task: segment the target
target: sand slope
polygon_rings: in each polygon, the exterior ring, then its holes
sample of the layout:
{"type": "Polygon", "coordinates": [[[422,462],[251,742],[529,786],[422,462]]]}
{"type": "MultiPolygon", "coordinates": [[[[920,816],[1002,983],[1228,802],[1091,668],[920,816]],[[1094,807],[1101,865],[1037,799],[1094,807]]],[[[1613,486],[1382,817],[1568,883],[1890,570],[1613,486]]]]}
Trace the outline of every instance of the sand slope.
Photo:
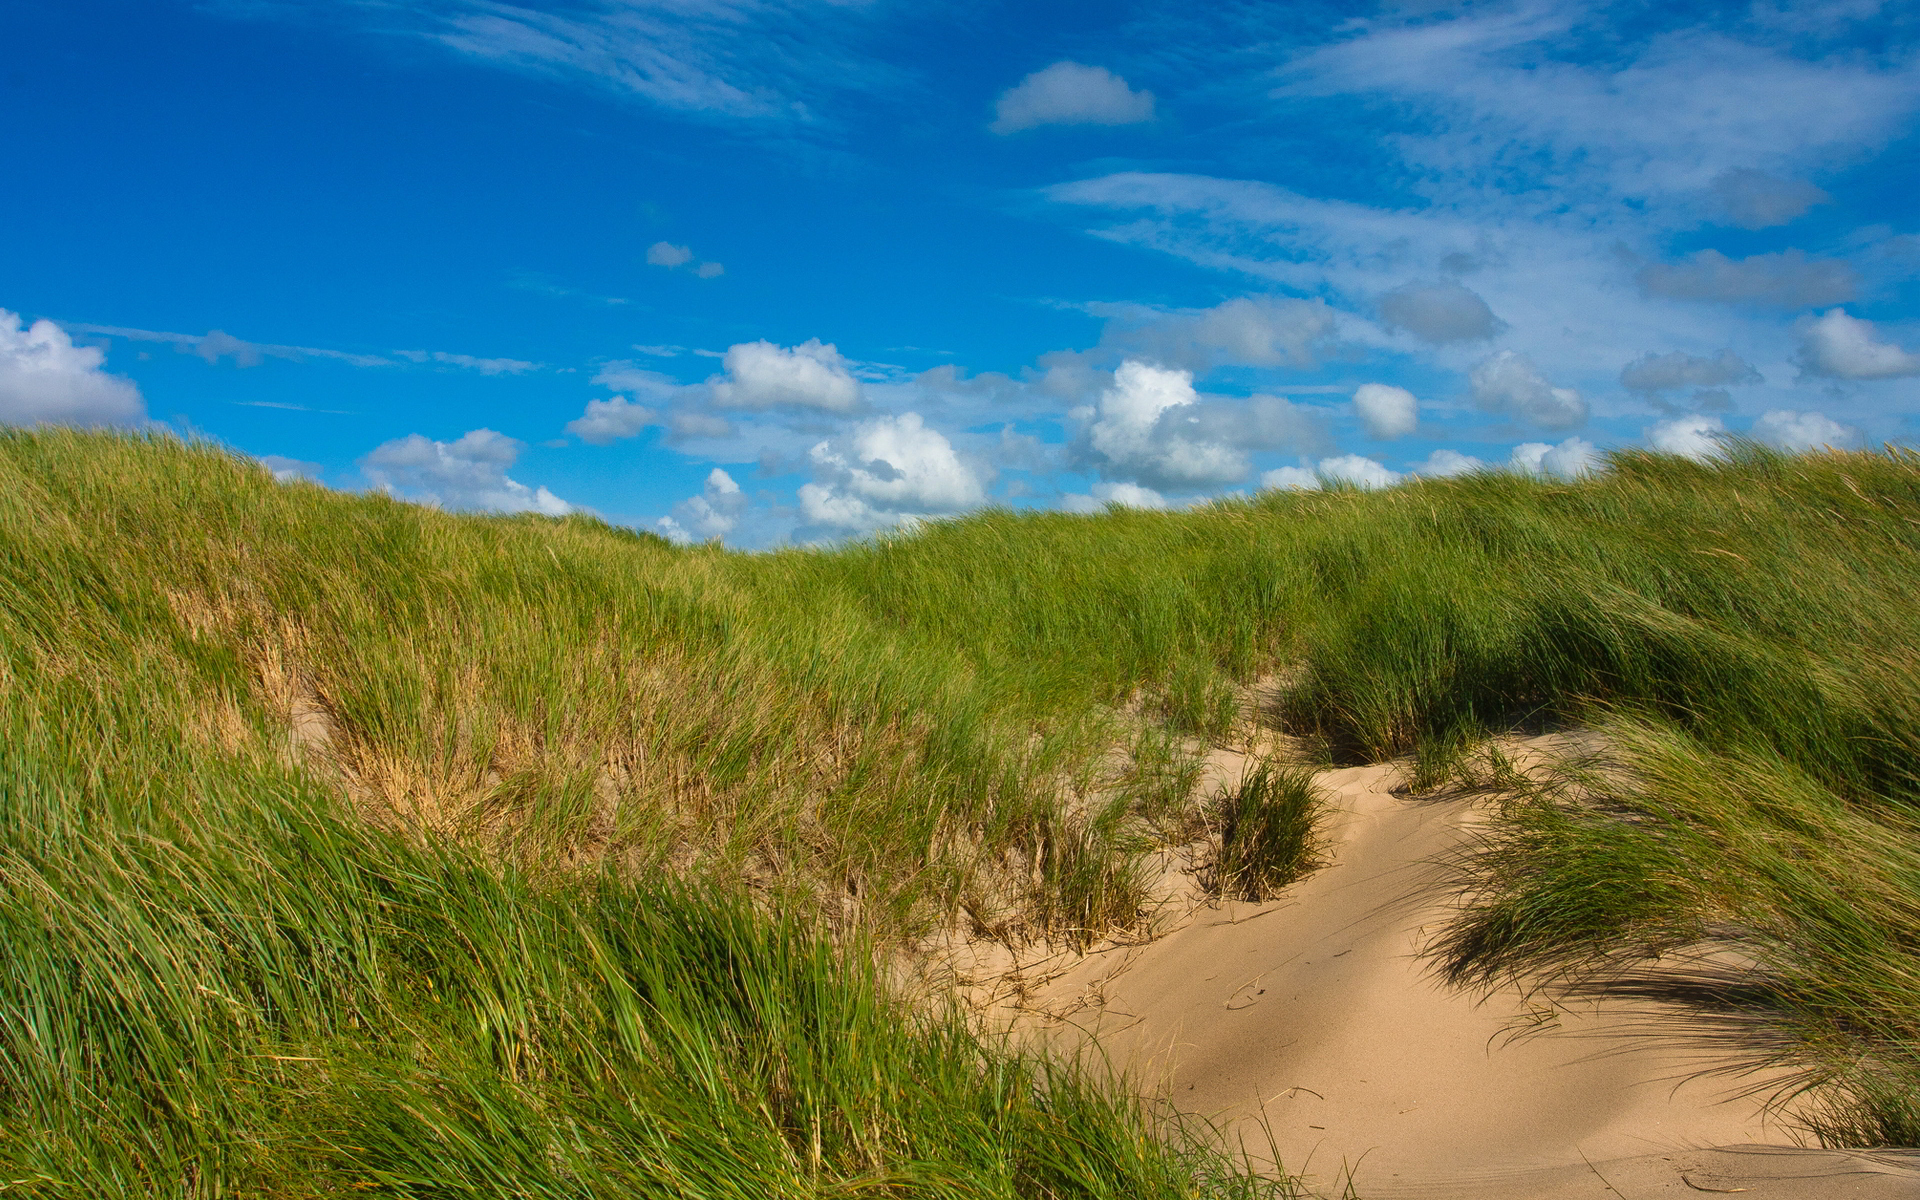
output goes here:
{"type": "MultiPolygon", "coordinates": [[[[1793,1134],[1764,1111],[1770,1078],[1741,1070],[1742,1046],[1708,1041],[1686,1025],[1651,1032],[1645,1010],[1552,1006],[1507,989],[1484,998],[1447,988],[1431,977],[1417,951],[1448,910],[1431,861],[1457,844],[1475,817],[1469,801],[1427,802],[1391,795],[1392,767],[1327,771],[1319,779],[1341,810],[1328,827],[1330,864],[1274,903],[1198,908],[1182,926],[1152,943],[1091,954],[1029,996],[1030,1009],[1066,1037],[1096,1036],[1109,1056],[1170,1093],[1182,1108],[1233,1120],[1248,1143],[1264,1151],[1269,1129],[1281,1163],[1335,1193],[1349,1170],[1361,1197],[1640,1197],[1744,1189],[1756,1197],[1920,1197],[1920,1173],[1911,1159],[1784,1150],[1701,1151],[1705,1147],[1793,1146],[1793,1134]]],[[[1242,765],[1230,756],[1216,765],[1231,772],[1242,765]]]]}

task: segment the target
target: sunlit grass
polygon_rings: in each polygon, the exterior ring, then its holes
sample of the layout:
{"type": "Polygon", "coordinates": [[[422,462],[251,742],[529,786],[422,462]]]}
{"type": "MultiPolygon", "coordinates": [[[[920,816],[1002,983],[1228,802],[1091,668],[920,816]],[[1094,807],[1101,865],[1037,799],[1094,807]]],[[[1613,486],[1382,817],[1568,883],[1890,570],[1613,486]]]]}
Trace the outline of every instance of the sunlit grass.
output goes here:
{"type": "Polygon", "coordinates": [[[1218,1160],[1063,1068],[983,1041],[950,1018],[894,1007],[860,951],[946,929],[1083,942],[1141,919],[1144,856],[1209,826],[1236,888],[1270,894],[1311,839],[1304,778],[1270,773],[1267,799],[1210,811],[1192,786],[1206,741],[1254,742],[1256,680],[1279,690],[1264,719],[1339,762],[1414,753],[1436,783],[1490,732],[1579,723],[1612,731],[1605,785],[1516,792],[1466,876],[1474,903],[1444,948],[1460,980],[1533,973],[1572,979],[1706,943],[1738,945],[1761,972],[1745,994],[1825,1087],[1816,1123],[1837,1140],[1910,1140],[1920,1029],[1920,869],[1911,859],[1920,786],[1920,464],[1898,453],[1782,457],[1751,449],[1717,466],[1635,454],[1576,484],[1489,475],[1361,491],[1263,495],[1179,513],[985,514],[834,550],[747,555],[673,545],[584,518],[471,518],[294,483],[210,448],[87,433],[0,434],[0,821],[0,1171],[48,1195],[386,1192],[530,1195],[1172,1195],[1240,1188],[1218,1160]]]}

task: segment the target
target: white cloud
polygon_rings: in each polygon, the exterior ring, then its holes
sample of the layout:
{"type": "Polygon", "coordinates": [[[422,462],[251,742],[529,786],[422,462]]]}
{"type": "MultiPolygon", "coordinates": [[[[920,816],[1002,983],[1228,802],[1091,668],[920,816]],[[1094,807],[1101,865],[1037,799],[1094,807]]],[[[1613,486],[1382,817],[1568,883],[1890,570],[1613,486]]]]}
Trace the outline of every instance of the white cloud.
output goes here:
{"type": "Polygon", "coordinates": [[[676,504],[670,514],[656,523],[666,537],[682,543],[724,537],[737,527],[749,504],[748,498],[733,478],[717,466],[708,475],[701,493],[676,504]]]}
{"type": "Polygon", "coordinates": [[[1103,482],[1094,484],[1090,494],[1067,494],[1061,498],[1061,507],[1067,511],[1079,513],[1093,513],[1101,511],[1111,503],[1128,508],[1148,510],[1165,510],[1169,504],[1162,495],[1152,489],[1125,482],[1103,482]]]}
{"type": "Polygon", "coordinates": [[[1082,422],[1083,456],[1097,466],[1107,479],[1129,481],[1163,489],[1233,482],[1245,477],[1250,465],[1245,454],[1236,446],[1209,436],[1190,372],[1160,368],[1129,358],[1114,372],[1112,385],[1103,390],[1094,406],[1075,409],[1069,414],[1082,422]]]}
{"type": "Polygon", "coordinates": [[[147,417],[139,390],[131,381],[102,371],[105,353],[96,347],[75,346],[65,331],[45,318],[25,328],[19,315],[0,308],[0,422],[18,425],[46,423],[86,425],[140,423],[147,417]]]}
{"type": "Polygon", "coordinates": [[[1627,365],[1621,372],[1620,383],[1630,391],[1656,392],[1687,387],[1705,388],[1723,385],[1757,383],[1762,378],[1753,367],[1729,349],[1722,349],[1712,357],[1698,356],[1677,351],[1659,355],[1649,353],[1627,365]]]}
{"type": "Polygon", "coordinates": [[[679,391],[680,385],[668,375],[638,367],[627,360],[615,360],[605,363],[590,380],[595,385],[604,386],[616,391],[631,391],[659,400],[665,400],[679,391]]]}
{"type": "Polygon", "coordinates": [[[319,481],[322,471],[322,465],[285,456],[268,454],[259,456],[259,460],[273,475],[276,481],[284,484],[302,480],[319,481]]]}
{"type": "Polygon", "coordinates": [[[474,509],[504,512],[536,512],[555,516],[571,512],[573,507],[543,487],[531,488],[506,476],[523,446],[517,440],[488,429],[477,429],[452,442],[433,441],[417,433],[382,444],[361,460],[361,471],[376,488],[412,500],[450,509],[474,509]]]}
{"type": "Polygon", "coordinates": [[[699,438],[714,439],[733,436],[738,430],[730,420],[710,414],[683,410],[670,413],[665,421],[673,438],[682,440],[699,438]]]}
{"type": "Polygon", "coordinates": [[[808,408],[843,414],[855,411],[861,404],[861,386],[834,345],[823,344],[816,338],[787,350],[765,340],[734,345],[726,351],[723,362],[726,374],[709,380],[709,393],[716,407],[760,410],[781,407],[808,408]]]}
{"type": "Polygon", "coordinates": [[[1713,180],[1712,190],[1732,222],[1742,228],[1754,230],[1787,224],[1818,204],[1828,203],[1832,199],[1823,190],[1803,180],[1784,179],[1750,168],[1731,168],[1713,180]]]}
{"type": "Polygon", "coordinates": [[[1732,259],[1716,250],[1706,249],[1677,264],[1651,264],[1641,269],[1636,278],[1647,294],[1677,299],[1715,302],[1763,304],[1792,309],[1852,300],[1859,290],[1859,276],[1848,263],[1831,259],[1813,259],[1796,249],[1732,259]]]}
{"type": "Polygon", "coordinates": [[[321,18],[358,24],[383,34],[415,38],[501,68],[588,83],[686,115],[792,127],[818,121],[817,108],[846,90],[871,93],[898,78],[901,72],[847,49],[869,16],[860,3],[835,3],[825,10],[764,0],[614,0],[586,5],[538,5],[482,0],[445,0],[427,6],[374,3],[311,4],[308,0],[249,0],[220,8],[253,14],[293,13],[303,22],[321,18]]]}
{"type": "Polygon", "coordinates": [[[1401,476],[1374,460],[1354,453],[1320,460],[1315,468],[1323,479],[1331,483],[1345,484],[1365,489],[1377,489],[1387,487],[1399,482],[1401,476]]]}
{"type": "Polygon", "coordinates": [[[843,445],[823,440],[809,452],[818,478],[798,489],[802,514],[807,523],[857,531],[877,529],[916,517],[953,512],[983,504],[987,495],[981,472],[964,462],[944,434],[925,425],[919,413],[910,412],[863,422],[843,445]]]}
{"type": "Polygon", "coordinates": [[[1403,477],[1375,460],[1355,454],[1320,459],[1313,467],[1282,467],[1264,472],[1260,477],[1261,488],[1269,490],[1312,490],[1334,485],[1347,485],[1369,490],[1387,487],[1399,482],[1403,477]]]}
{"type": "MultiPolygon", "coordinates": [[[[693,262],[696,257],[690,246],[678,245],[662,240],[650,246],[645,257],[648,264],[674,270],[693,262]]],[[[722,263],[711,261],[701,261],[694,266],[693,272],[699,279],[710,279],[718,277],[726,272],[722,263]]],[[[670,354],[679,352],[679,347],[635,347],[645,353],[653,353],[665,350],[670,354]]]]}
{"type": "Polygon", "coordinates": [[[1857,444],[1860,439],[1859,431],[1817,412],[1799,412],[1788,410],[1774,410],[1765,413],[1754,422],[1749,434],[1753,439],[1789,452],[1804,452],[1826,448],[1844,449],[1857,444]]]}
{"type": "Polygon", "coordinates": [[[1432,452],[1424,462],[1414,468],[1412,473],[1430,477],[1452,477],[1483,470],[1486,464],[1477,458],[1451,449],[1441,448],[1432,452]]]}
{"type": "Polygon", "coordinates": [[[583,415],[565,426],[566,431],[591,444],[606,445],[616,440],[635,436],[644,428],[661,423],[659,415],[652,409],[630,401],[621,395],[609,399],[589,401],[583,415]]]}
{"type": "Polygon", "coordinates": [[[1235,298],[1208,309],[1163,313],[1150,310],[1130,310],[1116,317],[1102,334],[1102,344],[1167,367],[1182,368],[1202,373],[1220,365],[1308,368],[1317,367],[1321,345],[1335,332],[1336,314],[1323,302],[1264,296],[1235,298]]]}
{"type": "MultiPolygon", "coordinates": [[[[484,375],[519,374],[537,369],[539,364],[528,361],[505,358],[483,358],[470,355],[436,351],[407,350],[395,352],[396,356],[417,363],[433,363],[477,371],[484,375]]],[[[198,351],[203,357],[208,357],[208,345],[217,337],[227,337],[216,330],[203,339],[198,351]]],[[[240,346],[248,345],[229,338],[228,341],[240,346]]],[[[241,359],[240,365],[254,365],[241,359]]]]}
{"type": "MultiPolygon", "coordinates": [[[[1771,374],[1777,320],[1755,306],[1826,301],[1889,273],[1864,230],[1843,262],[1796,252],[1732,259],[1720,250],[1648,268],[1648,292],[1631,286],[1632,274],[1699,226],[1705,205],[1738,207],[1749,222],[1778,218],[1808,194],[1786,181],[1816,169],[1835,172],[1903,133],[1920,97],[1920,59],[1905,51],[1880,57],[1818,46],[1744,44],[1678,15],[1663,34],[1552,0],[1520,5],[1390,6],[1339,24],[1324,47],[1298,54],[1281,69],[1271,121],[1312,120],[1323,108],[1298,103],[1303,98],[1346,96],[1386,123],[1360,135],[1370,154],[1399,158],[1406,199],[1378,207],[1305,196],[1265,181],[1130,171],[1056,185],[1045,196],[1098,209],[1087,225],[1095,236],[1176,255],[1204,267],[1266,279],[1353,311],[1377,310],[1383,323],[1406,332],[1378,348],[1415,351],[1435,367],[1464,371],[1470,337],[1482,328],[1477,310],[1455,328],[1440,319],[1469,313],[1440,302],[1433,322],[1422,321],[1419,289],[1450,277],[1513,327],[1498,345],[1526,355],[1552,380],[1611,406],[1607,382],[1646,347],[1727,347],[1771,374]],[[1596,58],[1589,39],[1603,31],[1615,40],[1596,58]]],[[[1348,334],[1349,349],[1370,344],[1348,334]]]]}
{"type": "Polygon", "coordinates": [[[215,329],[204,335],[197,335],[81,323],[68,323],[67,328],[72,331],[140,341],[172,344],[180,351],[193,353],[212,365],[229,356],[238,367],[258,366],[267,356],[298,362],[314,358],[342,362],[359,367],[388,367],[396,365],[392,358],[311,347],[249,342],[215,329]]]}
{"type": "Polygon", "coordinates": [[[71,322],[65,327],[72,331],[153,343],[172,344],[179,351],[192,353],[213,366],[228,358],[239,368],[256,367],[269,358],[298,362],[318,359],[360,367],[395,367],[398,360],[422,365],[433,364],[477,371],[484,375],[520,374],[540,369],[542,364],[525,360],[413,349],[391,351],[391,356],[350,352],[316,347],[246,341],[217,328],[200,335],[71,322]]]}
{"type": "Polygon", "coordinates": [[[1911,353],[1892,343],[1878,340],[1872,322],[1849,316],[1843,309],[1835,308],[1804,324],[1801,335],[1802,363],[1809,374],[1833,378],[1858,380],[1902,377],[1920,374],[1920,354],[1911,353]]]}
{"type": "Polygon", "coordinates": [[[1322,478],[1317,471],[1309,467],[1282,467],[1264,472],[1260,477],[1261,488],[1269,490],[1315,490],[1322,486],[1322,478]]]}
{"type": "Polygon", "coordinates": [[[1503,350],[1481,361],[1470,372],[1469,380],[1474,400],[1485,411],[1517,416],[1545,428],[1567,428],[1584,424],[1589,414],[1588,404],[1576,390],[1552,386],[1527,357],[1510,350],[1503,350]]]}
{"type": "Polygon", "coordinates": [[[1282,95],[1387,94],[1406,112],[1406,131],[1396,140],[1410,162],[1439,181],[1527,188],[1544,173],[1556,204],[1575,203],[1601,189],[1632,197],[1694,194],[1731,168],[1843,159],[1849,150],[1885,143],[1915,106],[1914,63],[1910,56],[1864,57],[1848,46],[1823,55],[1789,44],[1759,45],[1702,28],[1695,17],[1641,41],[1620,40],[1620,53],[1574,56],[1597,25],[1586,7],[1561,2],[1465,9],[1436,21],[1426,6],[1412,6],[1345,23],[1340,40],[1295,58],[1284,70],[1282,95]]]}
{"type": "Polygon", "coordinates": [[[1542,474],[1570,480],[1600,469],[1600,459],[1596,446],[1580,437],[1572,437],[1556,445],[1541,443],[1525,443],[1514,448],[1509,463],[1510,468],[1529,474],[1542,474]]]}
{"type": "Polygon", "coordinates": [[[1406,389],[1379,383],[1367,383],[1359,386],[1353,395],[1353,403],[1370,436],[1387,441],[1413,433],[1418,424],[1418,407],[1416,397],[1406,389]]]}
{"type": "Polygon", "coordinates": [[[1677,417],[1657,424],[1645,431],[1650,445],[1657,451],[1704,462],[1724,455],[1726,450],[1724,443],[1725,429],[1719,418],[1695,414],[1677,417]]]}
{"type": "Polygon", "coordinates": [[[990,128],[996,133],[1006,134],[1050,124],[1125,125],[1151,120],[1155,112],[1152,92],[1132,90],[1125,80],[1105,69],[1064,60],[1027,76],[1023,81],[1000,96],[996,106],[996,119],[990,128]]]}
{"type": "Polygon", "coordinates": [[[1504,327],[1481,296],[1466,287],[1454,281],[1408,283],[1384,294],[1379,302],[1382,321],[1388,328],[1403,329],[1428,342],[1439,343],[1482,340],[1492,337],[1504,327]]]}

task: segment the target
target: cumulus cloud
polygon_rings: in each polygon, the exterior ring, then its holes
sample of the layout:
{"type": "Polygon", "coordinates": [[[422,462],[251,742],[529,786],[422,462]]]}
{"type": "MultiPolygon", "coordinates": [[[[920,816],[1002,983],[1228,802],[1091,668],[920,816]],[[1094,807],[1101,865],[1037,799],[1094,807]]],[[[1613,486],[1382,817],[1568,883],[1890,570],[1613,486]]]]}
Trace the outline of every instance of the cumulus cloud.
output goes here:
{"type": "Polygon", "coordinates": [[[1920,355],[1878,338],[1872,322],[1849,316],[1843,309],[1835,308],[1804,324],[1801,333],[1801,361],[1806,373],[1837,379],[1862,380],[1902,377],[1920,374],[1920,355]]]}
{"type": "Polygon", "coordinates": [[[694,256],[690,247],[673,244],[663,240],[649,247],[645,260],[651,265],[659,266],[671,269],[681,266],[692,260],[694,256]]]}
{"type": "Polygon", "coordinates": [[[1079,513],[1099,512],[1109,505],[1148,510],[1165,510],[1169,504],[1162,495],[1152,489],[1128,482],[1103,482],[1094,484],[1090,494],[1067,494],[1061,498],[1061,507],[1067,511],[1079,513]]]}
{"type": "Polygon", "coordinates": [[[505,474],[517,459],[522,443],[484,427],[467,433],[453,442],[439,442],[416,434],[384,443],[361,460],[361,471],[374,487],[400,497],[449,509],[467,509],[564,515],[573,508],[544,487],[530,488],[505,474]]]}
{"type": "MultiPolygon", "coordinates": [[[[653,244],[647,251],[646,260],[648,264],[674,270],[694,261],[695,255],[690,246],[678,245],[663,240],[653,244]]],[[[724,266],[717,262],[703,261],[694,266],[693,273],[700,279],[711,279],[724,274],[724,266]]]]}
{"type": "Polygon", "coordinates": [[[1122,78],[1105,69],[1064,60],[1027,76],[1022,82],[999,96],[992,131],[1003,135],[1044,125],[1065,124],[1125,125],[1152,120],[1155,100],[1152,92],[1133,90],[1122,78]]]}
{"type": "Polygon", "coordinates": [[[1443,448],[1432,452],[1426,460],[1412,469],[1412,473],[1430,477],[1452,477],[1483,470],[1486,465],[1482,460],[1455,450],[1443,448]]]}
{"type": "Polygon", "coordinates": [[[1504,327],[1481,296],[1453,280],[1438,282],[1410,282],[1383,295],[1378,303],[1383,324],[1390,329],[1403,329],[1426,341],[1440,343],[1481,340],[1491,337],[1504,327]]]}
{"type": "Polygon", "coordinates": [[[1728,349],[1722,349],[1711,357],[1693,355],[1677,351],[1659,355],[1649,353],[1627,365],[1621,372],[1620,381],[1628,390],[1651,393],[1689,387],[1708,388],[1730,384],[1761,383],[1761,376],[1752,366],[1728,349]]]}
{"type": "Polygon", "coordinates": [[[716,407],[759,410],[783,407],[814,409],[843,414],[855,411],[861,404],[861,387],[835,346],[814,339],[788,349],[766,341],[736,344],[727,350],[722,361],[726,373],[708,381],[709,396],[716,407]]]}
{"type": "Polygon", "coordinates": [[[25,328],[19,315],[0,308],[0,422],[18,425],[46,423],[86,425],[139,423],[146,418],[145,404],[133,382],[101,370],[105,353],[96,347],[75,346],[66,332],[44,318],[25,328]]]}
{"type": "Polygon", "coordinates": [[[980,472],[964,461],[943,433],[926,426],[919,413],[909,412],[862,423],[844,445],[822,440],[809,452],[818,478],[798,489],[802,516],[809,524],[859,531],[881,528],[914,517],[956,512],[985,502],[985,483],[980,472]]]}
{"type": "Polygon", "coordinates": [[[1418,406],[1415,396],[1405,389],[1378,383],[1366,383],[1356,389],[1353,399],[1354,407],[1372,438],[1387,440],[1402,437],[1414,432],[1418,424],[1418,406]]]}
{"type": "Polygon", "coordinates": [[[1573,436],[1556,445],[1544,443],[1525,443],[1515,447],[1509,461],[1509,468],[1528,474],[1549,475],[1565,479],[1572,479],[1599,469],[1600,461],[1598,450],[1591,442],[1573,436]]]}
{"type": "Polygon", "coordinates": [[[1734,259],[1708,248],[1676,264],[1650,264],[1638,271],[1637,280],[1647,294],[1677,299],[1736,304],[1748,303],[1794,308],[1836,303],[1854,298],[1859,289],[1859,277],[1848,263],[1830,259],[1811,259],[1798,249],[1734,259]]]}
{"type": "Polygon", "coordinates": [[[1717,417],[1694,414],[1679,417],[1656,424],[1645,431],[1649,444],[1657,451],[1704,462],[1725,454],[1725,428],[1717,417]]]}
{"type": "Polygon", "coordinates": [[[1590,407],[1577,390],[1554,386],[1542,375],[1529,358],[1510,350],[1503,350],[1481,361],[1470,372],[1469,381],[1474,402],[1484,411],[1515,416],[1549,429],[1574,427],[1586,422],[1590,407]]]}
{"type": "Polygon", "coordinates": [[[1826,448],[1844,449],[1857,444],[1860,439],[1859,431],[1817,412],[1800,412],[1788,410],[1774,410],[1765,413],[1753,423],[1749,436],[1755,440],[1789,452],[1804,452],[1826,448]]]}
{"type": "Polygon", "coordinates": [[[659,415],[652,408],[632,402],[622,395],[603,400],[590,400],[583,415],[565,426],[566,431],[592,444],[606,445],[616,440],[635,436],[644,428],[661,423],[659,415]]]}
{"type": "Polygon", "coordinates": [[[1322,486],[1322,480],[1318,472],[1310,467],[1300,467],[1288,466],[1265,471],[1260,477],[1260,486],[1266,490],[1314,490],[1322,486]]]}
{"type": "Polygon", "coordinates": [[[1244,478],[1251,464],[1237,446],[1205,436],[1190,373],[1127,360],[1114,372],[1112,385],[1103,391],[1095,405],[1074,410],[1071,415],[1085,423],[1082,431],[1084,455],[1110,480],[1124,480],[1164,489],[1232,482],[1244,478]]]}
{"type": "Polygon", "coordinates": [[[1350,454],[1320,460],[1316,465],[1316,469],[1322,478],[1332,484],[1344,484],[1365,489],[1383,488],[1399,482],[1401,477],[1375,460],[1356,454],[1350,454]]]}
{"type": "Polygon", "coordinates": [[[724,537],[735,529],[749,504],[748,498],[733,478],[717,466],[708,475],[701,493],[677,503],[669,516],[664,517],[657,523],[664,536],[681,543],[724,537]]]}
{"type": "Polygon", "coordinates": [[[1739,227],[1754,230],[1786,224],[1797,218],[1816,205],[1831,202],[1831,197],[1821,189],[1803,180],[1783,179],[1752,168],[1734,168],[1721,173],[1712,183],[1712,190],[1730,220],[1739,227]]]}
{"type": "Polygon", "coordinates": [[[1155,314],[1144,320],[1115,320],[1102,335],[1102,343],[1168,367],[1181,368],[1203,373],[1219,365],[1307,368],[1317,367],[1321,346],[1335,331],[1335,313],[1324,302],[1275,297],[1240,297],[1204,310],[1155,314]]]}
{"type": "Polygon", "coordinates": [[[319,481],[322,471],[320,464],[292,458],[287,456],[269,454],[259,456],[259,460],[272,474],[278,483],[290,483],[302,480],[319,481]]]}
{"type": "Polygon", "coordinates": [[[1311,467],[1282,467],[1264,472],[1260,478],[1261,488],[1268,490],[1312,490],[1329,486],[1344,485],[1367,489],[1383,488],[1399,482],[1403,477],[1375,460],[1353,454],[1322,459],[1311,467]]]}

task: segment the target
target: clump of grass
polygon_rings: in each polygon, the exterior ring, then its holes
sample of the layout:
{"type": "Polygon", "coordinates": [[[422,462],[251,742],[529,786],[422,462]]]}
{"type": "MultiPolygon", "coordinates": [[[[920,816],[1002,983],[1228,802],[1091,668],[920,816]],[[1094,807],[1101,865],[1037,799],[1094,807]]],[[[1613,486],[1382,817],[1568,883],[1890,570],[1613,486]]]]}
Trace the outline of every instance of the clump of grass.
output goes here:
{"type": "Polygon", "coordinates": [[[1455,786],[1471,791],[1513,792],[1526,789],[1530,782],[1499,744],[1479,729],[1457,727],[1421,737],[1417,743],[1414,761],[1401,790],[1418,794],[1455,786]]]}
{"type": "Polygon", "coordinates": [[[1485,845],[1460,863],[1469,904],[1436,945],[1448,975],[1469,984],[1512,975],[1601,990],[1642,964],[1720,945],[1752,962],[1735,990],[1693,989],[1690,995],[1710,1013],[1730,1004],[1765,1015],[1786,1038],[1755,1052],[1799,1064],[1803,1087],[1813,1094],[1804,1118],[1811,1131],[1842,1144],[1911,1144],[1917,1131],[1912,1097],[1920,1091],[1920,813],[1909,807],[1863,806],[1776,753],[1754,748],[1718,749],[1657,723],[1621,718],[1607,728],[1615,760],[1571,769],[1509,798],[1485,845]]]}
{"type": "Polygon", "coordinates": [[[1315,867],[1316,831],[1324,804],[1314,784],[1312,770],[1264,758],[1233,787],[1223,788],[1215,803],[1219,842],[1216,855],[1207,876],[1209,890],[1220,896],[1255,902],[1265,900],[1315,867]]]}
{"type": "Polygon", "coordinates": [[[1205,660],[1188,659],[1180,663],[1170,674],[1160,708],[1165,725],[1174,731],[1218,742],[1225,738],[1241,723],[1241,705],[1232,680],[1205,660]]]}

